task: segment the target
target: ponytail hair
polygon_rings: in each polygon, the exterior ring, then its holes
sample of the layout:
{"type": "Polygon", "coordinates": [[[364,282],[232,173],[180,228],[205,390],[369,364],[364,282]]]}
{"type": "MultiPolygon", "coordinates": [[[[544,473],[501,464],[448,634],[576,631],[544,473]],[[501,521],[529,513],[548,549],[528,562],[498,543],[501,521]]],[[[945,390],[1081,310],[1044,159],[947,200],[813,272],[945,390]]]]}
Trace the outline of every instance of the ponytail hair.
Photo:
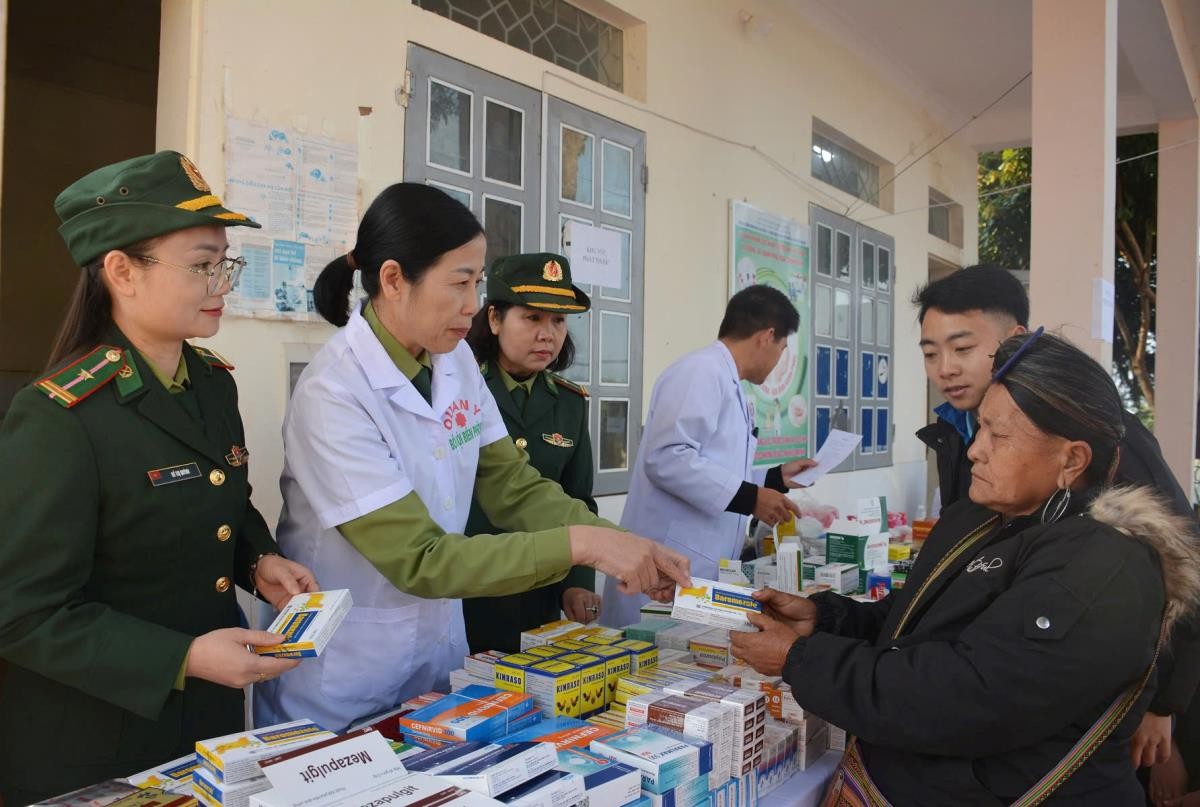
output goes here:
{"type": "MultiPolygon", "coordinates": [[[[106,330],[113,324],[112,311],[112,297],[102,277],[103,265],[109,250],[81,268],[80,277],[72,294],[66,315],[58,331],[51,348],[46,367],[47,373],[94,348],[104,340],[106,330]]],[[[119,251],[142,256],[151,252],[159,238],[155,237],[122,247],[119,251]]]]}
{"type": "Polygon", "coordinates": [[[369,206],[358,228],[356,245],[352,251],[333,260],[322,271],[314,284],[314,305],[323,318],[340,328],[348,322],[354,270],[362,272],[362,286],[368,297],[374,299],[379,293],[379,270],[388,259],[397,262],[405,279],[411,284],[420,283],[429,268],[446,253],[464,245],[483,233],[482,225],[470,210],[440,189],[430,185],[404,182],[388,186],[369,206]]]}

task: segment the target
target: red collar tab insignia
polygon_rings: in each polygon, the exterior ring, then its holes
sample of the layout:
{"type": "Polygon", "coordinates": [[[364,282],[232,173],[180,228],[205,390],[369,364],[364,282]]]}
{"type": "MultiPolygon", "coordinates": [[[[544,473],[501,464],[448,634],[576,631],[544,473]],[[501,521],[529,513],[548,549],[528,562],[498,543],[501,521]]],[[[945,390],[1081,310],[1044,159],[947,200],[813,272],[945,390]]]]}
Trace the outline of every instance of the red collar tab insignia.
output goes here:
{"type": "Polygon", "coordinates": [[[545,442],[552,445],[563,448],[569,448],[574,446],[574,441],[565,437],[560,433],[555,433],[553,434],[543,434],[542,437],[545,442]]]}
{"type": "Polygon", "coordinates": [[[249,454],[248,449],[235,445],[231,446],[231,453],[225,456],[225,460],[233,467],[239,467],[247,463],[249,454]]]}
{"type": "Polygon", "coordinates": [[[563,271],[561,266],[557,261],[551,260],[543,266],[543,280],[554,282],[559,282],[563,280],[563,271]]]}

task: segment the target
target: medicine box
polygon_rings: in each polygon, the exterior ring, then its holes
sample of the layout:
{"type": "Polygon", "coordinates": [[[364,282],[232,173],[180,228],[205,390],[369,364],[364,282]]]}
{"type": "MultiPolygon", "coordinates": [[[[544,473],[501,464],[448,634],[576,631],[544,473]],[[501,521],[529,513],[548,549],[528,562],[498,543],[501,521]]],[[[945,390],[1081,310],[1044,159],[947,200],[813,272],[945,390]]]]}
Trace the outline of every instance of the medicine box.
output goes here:
{"type": "Polygon", "coordinates": [[[270,632],[284,636],[284,640],[277,645],[253,646],[254,653],[265,656],[306,658],[319,656],[323,651],[351,609],[352,603],[351,593],[347,588],[296,595],[287,603],[268,628],[270,632]]]}
{"type": "Polygon", "coordinates": [[[725,630],[752,630],[746,616],[751,613],[761,613],[761,604],[753,598],[751,589],[720,583],[716,581],[693,578],[693,586],[686,588],[677,586],[672,614],[672,618],[685,621],[694,622],[725,630]]]}

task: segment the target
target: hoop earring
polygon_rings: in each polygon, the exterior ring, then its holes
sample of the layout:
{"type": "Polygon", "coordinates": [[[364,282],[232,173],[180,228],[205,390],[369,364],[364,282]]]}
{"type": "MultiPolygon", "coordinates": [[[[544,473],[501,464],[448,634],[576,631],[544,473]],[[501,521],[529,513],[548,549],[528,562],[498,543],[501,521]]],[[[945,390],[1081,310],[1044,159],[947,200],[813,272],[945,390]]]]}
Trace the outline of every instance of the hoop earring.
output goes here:
{"type": "Polygon", "coordinates": [[[1043,508],[1041,519],[1043,524],[1054,524],[1059,520],[1069,507],[1071,499],[1071,492],[1069,488],[1060,488],[1048,499],[1043,508]]]}

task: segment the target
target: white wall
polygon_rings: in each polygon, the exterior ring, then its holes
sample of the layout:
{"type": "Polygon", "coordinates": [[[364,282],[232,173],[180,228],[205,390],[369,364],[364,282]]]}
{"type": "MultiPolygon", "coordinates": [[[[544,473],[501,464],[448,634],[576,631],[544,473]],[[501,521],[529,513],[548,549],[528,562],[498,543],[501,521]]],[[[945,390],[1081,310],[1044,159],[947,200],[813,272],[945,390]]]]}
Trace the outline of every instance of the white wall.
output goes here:
{"type": "MultiPolygon", "coordinates": [[[[359,141],[361,207],[402,175],[404,113],[393,94],[403,79],[407,42],[414,42],[558,96],[646,132],[650,180],[646,220],[646,312],[645,337],[645,396],[662,370],[676,357],[713,339],[727,298],[728,203],[734,197],[807,222],[810,201],[840,212],[856,200],[808,177],[811,122],[815,115],[901,167],[946,134],[901,90],[792,14],[784,0],[748,0],[742,6],[777,21],[767,37],[743,33],[736,4],[679,0],[622,0],[615,5],[646,23],[645,105],[398,0],[357,0],[353,4],[303,0],[179,0],[165,5],[159,108],[159,146],[187,149],[218,192],[223,185],[224,117],[231,114],[359,141]],[[786,176],[753,151],[696,131],[754,146],[800,178],[786,176]],[[372,107],[371,115],[360,118],[358,107],[372,107]]],[[[904,303],[925,277],[929,252],[959,264],[973,261],[975,249],[975,153],[953,140],[900,177],[893,192],[896,212],[925,207],[930,183],[965,206],[964,251],[929,236],[924,210],[883,217],[883,211],[863,205],[854,217],[896,238],[895,467],[824,480],[815,494],[846,509],[857,495],[886,494],[895,505],[913,509],[924,497],[924,450],[910,434],[927,420],[924,380],[914,319],[904,303]]],[[[271,523],[279,511],[277,478],[282,462],[279,429],[286,397],[284,343],[321,342],[331,333],[327,327],[229,319],[211,344],[234,361],[253,460],[250,466],[256,501],[271,523]]],[[[617,514],[621,497],[601,503],[603,515],[617,514]]]]}

